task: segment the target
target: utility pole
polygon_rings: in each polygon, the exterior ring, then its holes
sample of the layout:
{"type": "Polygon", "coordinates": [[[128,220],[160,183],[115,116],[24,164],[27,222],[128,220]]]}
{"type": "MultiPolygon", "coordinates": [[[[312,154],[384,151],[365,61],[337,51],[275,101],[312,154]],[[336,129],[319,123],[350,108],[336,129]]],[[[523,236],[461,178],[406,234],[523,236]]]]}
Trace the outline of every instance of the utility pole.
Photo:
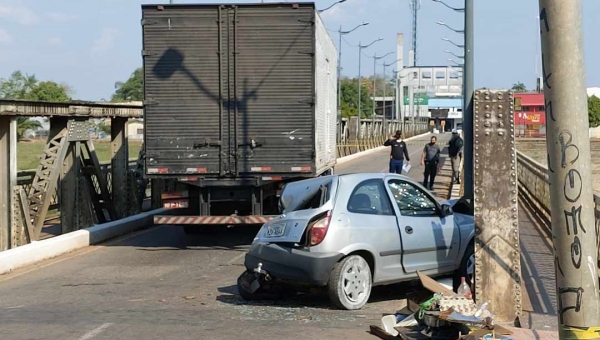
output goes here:
{"type": "Polygon", "coordinates": [[[581,0],[539,0],[542,58],[547,126],[548,170],[551,194],[552,228],[555,252],[556,280],[560,339],[598,339],[599,335],[590,328],[600,326],[600,299],[597,267],[598,263],[597,232],[595,221],[591,173],[588,109],[585,76],[581,4],[581,0]]]}
{"type": "Polygon", "coordinates": [[[467,198],[473,198],[474,193],[473,176],[473,143],[474,145],[473,132],[474,125],[473,116],[474,73],[474,20],[473,16],[474,10],[474,0],[465,0],[465,22],[464,26],[465,34],[464,55],[465,59],[463,76],[464,96],[464,110],[463,114],[465,143],[464,148],[464,193],[467,198]]]}
{"type": "Polygon", "coordinates": [[[370,24],[367,22],[363,22],[352,29],[347,31],[343,31],[341,25],[338,33],[339,33],[338,56],[338,67],[337,71],[338,83],[338,117],[341,117],[341,98],[342,88],[341,84],[342,56],[342,40],[343,36],[351,33],[361,27],[370,24]]]}

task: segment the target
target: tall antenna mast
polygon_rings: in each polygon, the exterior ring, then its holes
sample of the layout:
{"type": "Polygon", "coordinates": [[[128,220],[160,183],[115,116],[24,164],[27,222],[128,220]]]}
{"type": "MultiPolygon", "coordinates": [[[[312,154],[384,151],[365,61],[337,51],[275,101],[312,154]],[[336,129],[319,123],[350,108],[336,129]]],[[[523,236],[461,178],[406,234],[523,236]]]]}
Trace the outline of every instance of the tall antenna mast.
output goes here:
{"type": "Polygon", "coordinates": [[[416,66],[417,62],[417,46],[418,26],[417,22],[418,18],[418,12],[421,7],[421,0],[408,0],[411,11],[412,23],[411,42],[412,46],[411,50],[414,52],[413,65],[411,66],[416,66]]]}

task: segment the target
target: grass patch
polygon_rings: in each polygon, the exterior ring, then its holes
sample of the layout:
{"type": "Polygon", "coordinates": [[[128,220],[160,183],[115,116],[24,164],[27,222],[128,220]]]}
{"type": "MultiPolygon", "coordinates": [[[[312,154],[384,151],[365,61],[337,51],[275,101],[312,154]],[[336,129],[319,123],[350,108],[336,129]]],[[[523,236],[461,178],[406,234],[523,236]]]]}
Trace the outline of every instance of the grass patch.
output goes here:
{"type": "MultiPolygon", "coordinates": [[[[45,145],[45,141],[27,141],[25,142],[19,142],[17,146],[17,164],[18,170],[22,170],[37,169],[40,157],[43,152],[45,145]]],[[[100,162],[106,162],[110,161],[110,141],[100,140],[95,140],[93,143],[100,162]]],[[[135,141],[129,140],[129,158],[137,158],[142,142],[140,141],[135,141]]]]}

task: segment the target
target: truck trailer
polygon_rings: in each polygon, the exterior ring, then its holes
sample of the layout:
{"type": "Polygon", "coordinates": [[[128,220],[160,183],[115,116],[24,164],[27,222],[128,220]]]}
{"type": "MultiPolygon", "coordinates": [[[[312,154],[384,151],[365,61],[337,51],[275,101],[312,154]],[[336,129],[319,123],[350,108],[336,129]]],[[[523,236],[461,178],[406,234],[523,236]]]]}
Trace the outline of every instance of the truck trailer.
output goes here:
{"type": "Polygon", "coordinates": [[[184,225],[187,232],[193,231],[192,225],[215,225],[263,224],[279,214],[278,195],[286,183],[303,179],[332,174],[336,161],[337,90],[337,50],[313,3],[267,3],[263,4],[183,4],[142,6],[144,83],[144,158],[146,178],[167,183],[161,197],[165,207],[180,209],[173,215],[154,217],[155,224],[184,225]]]}

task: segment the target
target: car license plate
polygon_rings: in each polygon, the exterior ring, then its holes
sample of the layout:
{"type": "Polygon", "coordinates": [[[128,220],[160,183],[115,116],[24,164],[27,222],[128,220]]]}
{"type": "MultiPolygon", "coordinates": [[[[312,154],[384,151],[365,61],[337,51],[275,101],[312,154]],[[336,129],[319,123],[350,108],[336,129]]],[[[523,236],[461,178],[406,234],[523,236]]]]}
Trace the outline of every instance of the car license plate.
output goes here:
{"type": "Polygon", "coordinates": [[[287,227],[283,224],[275,224],[277,225],[273,225],[267,226],[266,231],[266,237],[278,237],[283,236],[286,228],[287,227]]]}

